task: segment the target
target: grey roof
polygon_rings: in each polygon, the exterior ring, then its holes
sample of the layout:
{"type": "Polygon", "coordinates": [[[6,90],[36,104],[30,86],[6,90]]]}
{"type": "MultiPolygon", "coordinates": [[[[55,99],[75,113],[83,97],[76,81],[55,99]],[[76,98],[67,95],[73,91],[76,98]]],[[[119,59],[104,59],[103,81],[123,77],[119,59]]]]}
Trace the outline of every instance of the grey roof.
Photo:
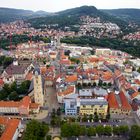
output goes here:
{"type": "Polygon", "coordinates": [[[80,104],[83,105],[107,105],[109,103],[104,99],[80,99],[80,104]]]}
{"type": "Polygon", "coordinates": [[[91,89],[80,89],[79,92],[79,96],[92,96],[92,92],[91,89]]]}
{"type": "Polygon", "coordinates": [[[101,88],[94,88],[93,91],[96,95],[100,95],[104,96],[108,94],[106,90],[101,88]]]}
{"type": "Polygon", "coordinates": [[[14,65],[12,64],[8,66],[5,70],[5,71],[8,75],[19,74],[24,74],[25,72],[25,71],[29,65],[30,64],[18,65],[14,65]]]}

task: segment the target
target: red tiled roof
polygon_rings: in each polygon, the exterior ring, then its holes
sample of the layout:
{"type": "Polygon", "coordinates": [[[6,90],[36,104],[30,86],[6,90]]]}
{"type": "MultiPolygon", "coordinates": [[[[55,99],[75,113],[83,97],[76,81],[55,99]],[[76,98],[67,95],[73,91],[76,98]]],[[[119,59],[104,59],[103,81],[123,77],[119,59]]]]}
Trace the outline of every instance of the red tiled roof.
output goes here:
{"type": "Polygon", "coordinates": [[[20,102],[10,101],[0,101],[0,107],[19,107],[20,106],[20,102]]]}
{"type": "Polygon", "coordinates": [[[62,60],[61,59],[60,64],[65,64],[70,65],[71,63],[71,61],[69,60],[62,60]]]}
{"type": "Polygon", "coordinates": [[[30,108],[33,109],[37,109],[39,106],[39,104],[35,103],[30,103],[30,108]]]}
{"type": "Polygon", "coordinates": [[[131,97],[132,99],[136,97],[136,96],[140,94],[139,92],[136,92],[132,94],[131,97]]]}
{"type": "Polygon", "coordinates": [[[70,86],[65,90],[63,91],[58,93],[59,96],[65,96],[72,93],[73,91],[74,93],[74,86],[70,86]]]}
{"type": "Polygon", "coordinates": [[[66,76],[66,82],[73,82],[77,81],[77,75],[69,75],[71,76],[66,76]]]}
{"type": "Polygon", "coordinates": [[[32,72],[31,72],[27,74],[25,79],[28,80],[30,80],[31,81],[33,77],[33,76],[32,72]]]}
{"type": "Polygon", "coordinates": [[[111,108],[118,109],[119,107],[119,105],[116,98],[114,93],[109,93],[108,95],[108,99],[109,107],[111,108]]]}
{"type": "Polygon", "coordinates": [[[3,86],[4,84],[4,82],[1,78],[0,80],[0,86],[3,86]]]}
{"type": "Polygon", "coordinates": [[[20,121],[19,119],[12,119],[1,117],[0,118],[0,124],[1,124],[5,126],[5,129],[0,139],[1,140],[12,140],[17,128],[18,128],[20,121]]]}
{"type": "Polygon", "coordinates": [[[24,107],[28,107],[30,102],[31,101],[29,96],[25,96],[21,101],[0,101],[0,107],[17,107],[17,108],[21,106],[24,107]]]}
{"type": "Polygon", "coordinates": [[[122,91],[119,93],[119,95],[121,102],[122,106],[120,106],[124,109],[131,110],[131,106],[128,101],[126,97],[122,91]]]}
{"type": "Polygon", "coordinates": [[[136,79],[134,82],[139,85],[140,85],[140,80],[136,79]]]}
{"type": "Polygon", "coordinates": [[[25,96],[21,101],[21,107],[23,107],[28,108],[31,101],[30,97],[29,96],[25,96]]]}

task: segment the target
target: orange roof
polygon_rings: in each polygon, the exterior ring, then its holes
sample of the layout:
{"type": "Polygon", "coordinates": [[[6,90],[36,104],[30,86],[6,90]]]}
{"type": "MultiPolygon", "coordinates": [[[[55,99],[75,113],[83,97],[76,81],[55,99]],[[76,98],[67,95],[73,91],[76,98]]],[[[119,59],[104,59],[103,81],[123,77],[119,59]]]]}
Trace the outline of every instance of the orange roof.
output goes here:
{"type": "Polygon", "coordinates": [[[121,71],[119,70],[115,70],[115,76],[117,77],[121,75],[121,71]]]}
{"type": "Polygon", "coordinates": [[[121,102],[122,106],[120,106],[124,109],[131,110],[131,106],[128,101],[126,97],[122,91],[119,93],[119,95],[121,102]]]}
{"type": "Polygon", "coordinates": [[[93,75],[95,76],[91,77],[93,80],[99,80],[99,76],[97,75],[93,75]]]}
{"type": "Polygon", "coordinates": [[[131,98],[135,98],[136,96],[140,94],[139,92],[136,92],[132,94],[131,97],[131,98]]]}
{"type": "Polygon", "coordinates": [[[30,80],[31,81],[33,77],[33,76],[32,72],[28,73],[26,76],[26,80],[30,80]]]}
{"type": "Polygon", "coordinates": [[[108,95],[108,99],[109,107],[111,108],[118,109],[119,107],[119,105],[116,98],[114,93],[109,93],[108,95]]]}
{"type": "Polygon", "coordinates": [[[30,103],[30,108],[33,109],[37,109],[39,106],[39,104],[35,103],[30,103]]]}
{"type": "Polygon", "coordinates": [[[18,128],[20,121],[19,119],[12,119],[1,117],[0,118],[0,124],[1,124],[5,126],[5,129],[0,139],[1,140],[12,140],[17,128],[18,128]]]}
{"type": "Polygon", "coordinates": [[[77,80],[77,75],[69,75],[71,76],[66,76],[66,82],[76,82],[77,80]]]}
{"type": "Polygon", "coordinates": [[[108,81],[106,80],[110,80],[112,77],[113,79],[112,74],[113,73],[106,71],[108,72],[104,72],[102,76],[102,79],[108,81]]]}
{"type": "Polygon", "coordinates": [[[73,91],[74,93],[74,86],[70,86],[65,90],[63,91],[58,93],[59,96],[65,96],[72,93],[73,91]]]}
{"type": "Polygon", "coordinates": [[[56,55],[56,52],[50,52],[49,55],[56,55]]]}
{"type": "Polygon", "coordinates": [[[71,63],[71,61],[69,60],[62,60],[61,59],[60,64],[66,64],[70,65],[71,63]]]}
{"type": "Polygon", "coordinates": [[[20,106],[20,102],[10,101],[0,101],[0,107],[19,107],[20,106]]]}
{"type": "Polygon", "coordinates": [[[25,96],[21,101],[21,107],[23,107],[28,108],[31,101],[30,97],[29,96],[25,96]]]}
{"type": "Polygon", "coordinates": [[[4,84],[4,82],[1,78],[0,80],[0,86],[3,86],[4,84]]]}
{"type": "Polygon", "coordinates": [[[17,108],[21,106],[24,107],[28,107],[30,102],[31,101],[29,96],[25,96],[21,101],[0,101],[0,107],[17,107],[17,108]]]}
{"type": "Polygon", "coordinates": [[[42,67],[40,68],[41,74],[45,74],[46,72],[47,67],[46,69],[46,67],[42,67]]]}
{"type": "Polygon", "coordinates": [[[94,57],[90,58],[89,57],[89,62],[92,62],[90,63],[94,62],[98,62],[100,60],[98,58],[94,57]]]}
{"type": "Polygon", "coordinates": [[[140,85],[140,80],[136,79],[134,82],[139,85],[140,85]]]}

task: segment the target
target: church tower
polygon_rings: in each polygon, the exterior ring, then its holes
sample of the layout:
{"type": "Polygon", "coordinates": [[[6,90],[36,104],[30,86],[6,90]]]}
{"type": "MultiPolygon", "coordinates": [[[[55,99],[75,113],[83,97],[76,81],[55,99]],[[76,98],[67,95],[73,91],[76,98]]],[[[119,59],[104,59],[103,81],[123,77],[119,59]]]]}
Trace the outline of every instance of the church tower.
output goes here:
{"type": "Polygon", "coordinates": [[[35,103],[37,103],[41,105],[42,107],[44,104],[44,83],[42,77],[40,73],[40,69],[38,68],[37,67],[34,71],[33,83],[34,85],[34,99],[35,103]]]}

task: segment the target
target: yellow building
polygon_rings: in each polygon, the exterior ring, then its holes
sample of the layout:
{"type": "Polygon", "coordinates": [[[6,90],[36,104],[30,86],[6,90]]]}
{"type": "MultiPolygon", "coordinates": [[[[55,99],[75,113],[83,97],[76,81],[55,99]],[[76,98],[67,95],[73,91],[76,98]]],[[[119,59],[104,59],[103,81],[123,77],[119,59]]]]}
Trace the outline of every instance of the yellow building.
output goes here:
{"type": "Polygon", "coordinates": [[[34,86],[34,99],[35,103],[37,103],[42,106],[44,105],[44,90],[43,86],[44,88],[44,83],[42,77],[40,73],[40,69],[36,69],[34,72],[34,76],[33,80],[34,86]]]}
{"type": "Polygon", "coordinates": [[[87,99],[83,98],[85,99],[80,99],[80,107],[79,114],[82,115],[86,114],[88,115],[92,115],[90,114],[94,115],[95,111],[98,115],[105,116],[107,115],[108,108],[108,104],[106,100],[107,99],[101,98],[87,99]]]}

